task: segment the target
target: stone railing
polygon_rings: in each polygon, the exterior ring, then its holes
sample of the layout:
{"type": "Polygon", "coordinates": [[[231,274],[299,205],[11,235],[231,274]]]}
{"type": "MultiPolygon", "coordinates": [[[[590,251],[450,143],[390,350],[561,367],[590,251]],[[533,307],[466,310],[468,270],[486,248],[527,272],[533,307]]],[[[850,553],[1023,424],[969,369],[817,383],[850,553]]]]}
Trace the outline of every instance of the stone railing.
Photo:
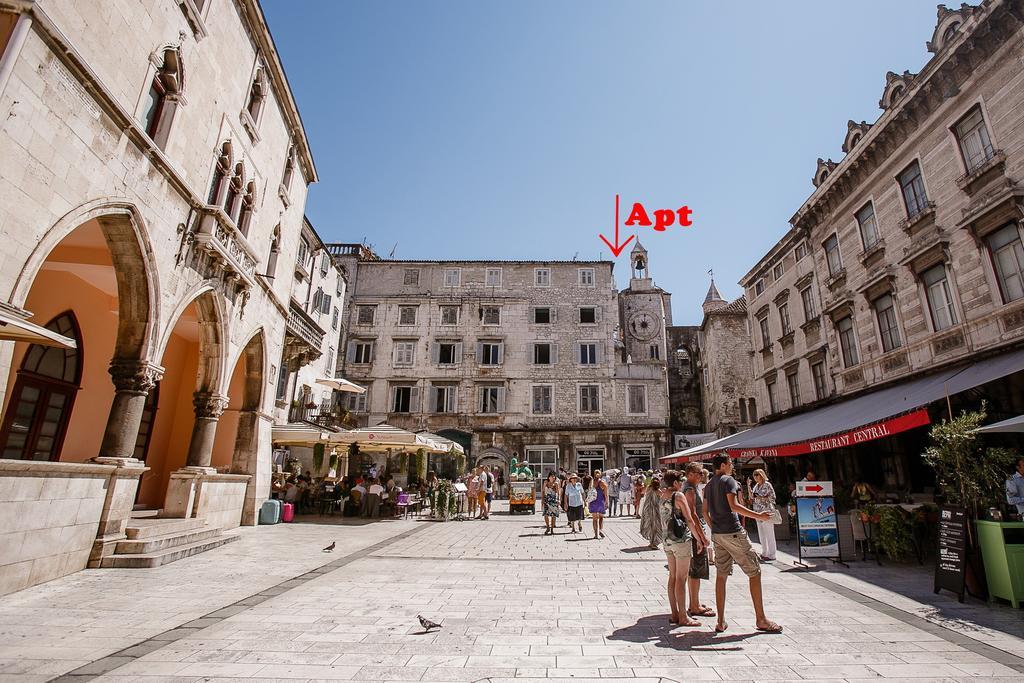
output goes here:
{"type": "Polygon", "coordinates": [[[288,317],[286,323],[286,328],[288,332],[305,343],[312,349],[319,352],[324,338],[325,332],[312,318],[293,301],[290,304],[288,317]]]}
{"type": "Polygon", "coordinates": [[[259,262],[256,253],[243,234],[219,206],[209,205],[202,208],[199,227],[195,234],[195,240],[198,246],[209,254],[224,270],[227,278],[236,282],[241,288],[246,289],[255,284],[256,267],[259,262]]]}

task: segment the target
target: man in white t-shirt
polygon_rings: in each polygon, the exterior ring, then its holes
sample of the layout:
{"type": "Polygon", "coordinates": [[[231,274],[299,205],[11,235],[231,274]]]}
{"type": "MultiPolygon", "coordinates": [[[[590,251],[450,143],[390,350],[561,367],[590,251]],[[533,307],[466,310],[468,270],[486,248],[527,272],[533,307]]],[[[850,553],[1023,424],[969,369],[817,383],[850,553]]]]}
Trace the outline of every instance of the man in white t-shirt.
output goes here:
{"type": "Polygon", "coordinates": [[[366,516],[373,518],[378,516],[379,509],[381,501],[381,497],[384,492],[384,487],[380,484],[379,480],[375,478],[371,483],[368,490],[366,510],[366,516]]]}
{"type": "Polygon", "coordinates": [[[481,470],[479,488],[484,493],[481,509],[481,519],[488,519],[495,485],[495,476],[485,467],[481,470]]]}

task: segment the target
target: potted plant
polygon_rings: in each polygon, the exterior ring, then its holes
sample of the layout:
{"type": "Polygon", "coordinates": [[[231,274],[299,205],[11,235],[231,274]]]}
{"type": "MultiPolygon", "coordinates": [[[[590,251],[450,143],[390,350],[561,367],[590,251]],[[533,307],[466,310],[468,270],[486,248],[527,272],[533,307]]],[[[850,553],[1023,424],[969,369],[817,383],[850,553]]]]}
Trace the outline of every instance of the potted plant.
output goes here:
{"type": "Polygon", "coordinates": [[[958,416],[934,425],[930,432],[931,445],[923,454],[924,461],[934,469],[939,490],[949,505],[962,507],[968,520],[966,546],[968,560],[966,578],[968,591],[977,597],[985,598],[984,572],[980,550],[971,520],[978,520],[980,512],[999,502],[1004,494],[1005,475],[1013,465],[1014,453],[1006,448],[984,448],[976,432],[985,420],[985,405],[979,411],[964,411],[958,416]]]}

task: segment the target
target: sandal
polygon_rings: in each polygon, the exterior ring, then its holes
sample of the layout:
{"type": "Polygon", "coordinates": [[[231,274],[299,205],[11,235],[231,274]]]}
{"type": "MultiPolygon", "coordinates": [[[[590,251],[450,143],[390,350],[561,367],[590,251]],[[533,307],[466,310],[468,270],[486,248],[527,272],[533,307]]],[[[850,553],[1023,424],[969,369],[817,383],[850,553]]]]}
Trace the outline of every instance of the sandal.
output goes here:
{"type": "Polygon", "coordinates": [[[720,624],[716,624],[714,631],[717,633],[724,633],[728,628],[728,623],[724,622],[720,624]]]}
{"type": "Polygon", "coordinates": [[[768,622],[768,625],[764,627],[756,626],[756,630],[760,632],[777,634],[782,633],[783,629],[782,626],[774,622],[768,622]]]}
{"type": "Polygon", "coordinates": [[[706,617],[715,617],[716,613],[710,607],[702,605],[699,610],[688,610],[688,615],[695,617],[699,616],[706,617]]]}

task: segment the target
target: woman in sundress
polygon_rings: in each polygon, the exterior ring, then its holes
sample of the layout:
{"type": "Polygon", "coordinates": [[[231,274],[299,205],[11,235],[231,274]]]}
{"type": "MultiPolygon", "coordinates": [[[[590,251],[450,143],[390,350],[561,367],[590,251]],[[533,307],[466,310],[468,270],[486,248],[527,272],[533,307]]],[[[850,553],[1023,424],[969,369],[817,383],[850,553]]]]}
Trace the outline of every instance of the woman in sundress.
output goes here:
{"type": "Polygon", "coordinates": [[[545,530],[544,535],[554,535],[556,522],[560,512],[560,489],[557,477],[554,471],[550,471],[542,485],[541,495],[543,503],[543,513],[545,524],[545,530]]]}
{"type": "Polygon", "coordinates": [[[656,550],[662,541],[664,532],[659,506],[658,493],[660,482],[656,477],[652,482],[640,504],[641,514],[640,531],[642,536],[649,541],[649,547],[656,550]]]}
{"type": "Polygon", "coordinates": [[[593,519],[594,538],[604,538],[603,529],[603,518],[607,510],[607,502],[608,498],[607,485],[603,479],[600,470],[594,470],[593,483],[596,494],[593,501],[589,505],[589,510],[593,519]]]}

